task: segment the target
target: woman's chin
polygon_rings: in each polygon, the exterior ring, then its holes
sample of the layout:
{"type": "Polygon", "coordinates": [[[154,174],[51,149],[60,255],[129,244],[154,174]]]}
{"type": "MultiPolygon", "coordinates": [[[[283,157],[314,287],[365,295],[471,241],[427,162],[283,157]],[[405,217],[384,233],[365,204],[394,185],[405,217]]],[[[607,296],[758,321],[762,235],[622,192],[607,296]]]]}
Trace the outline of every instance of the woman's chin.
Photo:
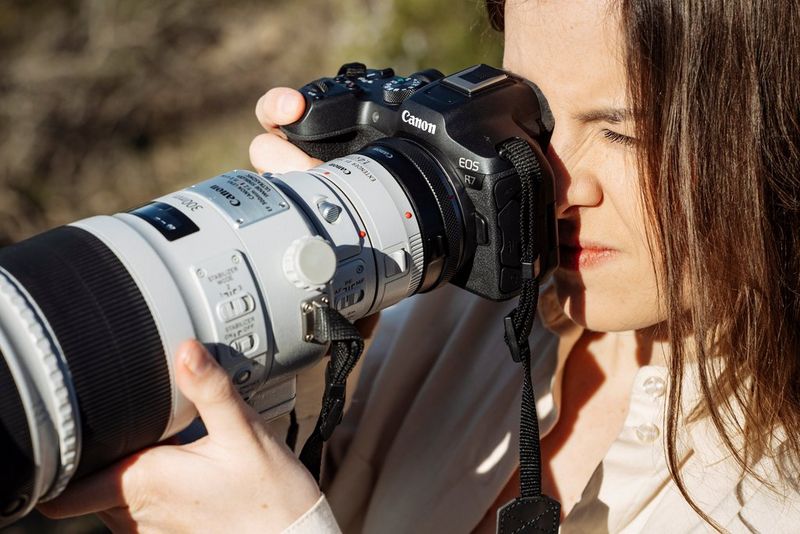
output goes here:
{"type": "Polygon", "coordinates": [[[606,291],[602,292],[575,286],[571,284],[564,284],[556,283],[556,289],[560,303],[566,315],[575,323],[589,330],[600,332],[618,332],[643,329],[659,323],[665,318],[659,317],[656,302],[637,302],[636,295],[632,295],[629,291],[612,292],[606,291]]]}

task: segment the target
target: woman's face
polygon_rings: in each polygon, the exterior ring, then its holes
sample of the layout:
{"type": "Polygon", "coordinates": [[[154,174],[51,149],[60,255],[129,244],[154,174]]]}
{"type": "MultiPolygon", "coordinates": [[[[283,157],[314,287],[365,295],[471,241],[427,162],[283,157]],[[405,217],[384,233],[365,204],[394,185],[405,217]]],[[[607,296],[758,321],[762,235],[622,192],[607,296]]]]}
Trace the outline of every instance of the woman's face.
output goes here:
{"type": "Polygon", "coordinates": [[[505,13],[506,29],[504,67],[537,83],[548,99],[556,122],[549,157],[556,176],[561,264],[555,275],[557,293],[566,313],[576,322],[594,331],[623,331],[651,326],[665,319],[658,302],[652,255],[647,243],[645,221],[641,205],[635,158],[634,124],[628,111],[622,37],[617,14],[608,3],[600,0],[549,1],[545,0],[508,0],[505,13]]]}

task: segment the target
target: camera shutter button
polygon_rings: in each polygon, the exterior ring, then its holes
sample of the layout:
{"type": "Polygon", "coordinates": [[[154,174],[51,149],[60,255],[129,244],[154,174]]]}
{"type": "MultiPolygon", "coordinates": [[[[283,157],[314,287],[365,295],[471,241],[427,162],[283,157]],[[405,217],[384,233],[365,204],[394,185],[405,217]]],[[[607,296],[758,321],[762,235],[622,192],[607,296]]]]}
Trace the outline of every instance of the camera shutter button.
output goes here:
{"type": "Polygon", "coordinates": [[[295,240],[284,253],[283,260],[283,268],[286,278],[298,288],[309,290],[318,290],[324,288],[336,272],[336,255],[330,244],[319,236],[304,236],[295,240]]]}

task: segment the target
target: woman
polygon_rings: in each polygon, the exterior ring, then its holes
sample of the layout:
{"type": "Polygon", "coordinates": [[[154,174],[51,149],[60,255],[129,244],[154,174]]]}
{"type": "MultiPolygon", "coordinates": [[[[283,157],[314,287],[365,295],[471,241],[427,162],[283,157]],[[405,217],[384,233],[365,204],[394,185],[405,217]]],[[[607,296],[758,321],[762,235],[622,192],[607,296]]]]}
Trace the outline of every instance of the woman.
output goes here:
{"type": "MultiPolygon", "coordinates": [[[[794,2],[727,0],[679,1],[581,1],[511,0],[487,5],[494,25],[505,28],[505,67],[537,82],[548,98],[557,121],[549,157],[556,172],[562,266],[540,302],[541,322],[531,335],[545,462],[544,491],[562,502],[565,532],[788,531],[800,522],[797,474],[800,454],[800,347],[797,330],[800,311],[800,89],[800,7],[794,2]]],[[[448,287],[401,304],[384,314],[350,411],[329,449],[327,496],[344,531],[493,532],[496,509],[516,495],[517,483],[514,443],[518,401],[517,369],[506,355],[498,322],[512,305],[488,303],[448,287]]],[[[179,357],[178,382],[208,424],[209,437],[186,447],[156,447],[72,489],[45,510],[59,516],[98,511],[112,527],[150,529],[336,531],[336,522],[309,476],[234,394],[227,379],[196,343],[188,343],[179,357]]],[[[285,141],[275,126],[295,121],[302,113],[303,99],[294,91],[276,88],[260,99],[256,113],[268,132],[254,140],[250,154],[256,169],[279,172],[317,164],[285,141]]]]}

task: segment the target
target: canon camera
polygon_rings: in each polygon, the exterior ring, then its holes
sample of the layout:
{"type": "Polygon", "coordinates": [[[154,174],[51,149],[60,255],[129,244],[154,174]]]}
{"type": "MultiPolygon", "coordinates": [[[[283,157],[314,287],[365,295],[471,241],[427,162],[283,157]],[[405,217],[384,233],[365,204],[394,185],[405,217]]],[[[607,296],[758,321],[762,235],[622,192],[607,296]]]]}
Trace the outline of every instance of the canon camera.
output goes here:
{"type": "Polygon", "coordinates": [[[307,171],[272,175],[240,170],[228,172],[123,213],[87,218],[0,249],[0,527],[23,517],[38,502],[56,497],[70,483],[128,454],[178,433],[197,415],[175,385],[172,362],[179,343],[193,337],[205,343],[228,373],[245,400],[267,420],[289,412],[295,403],[295,373],[323,358],[328,345],[315,335],[313,309],[331,308],[351,322],[449,282],[489,299],[502,300],[518,295],[525,266],[520,263],[520,181],[517,169],[503,153],[504,142],[524,140],[542,172],[534,202],[535,277],[545,278],[558,264],[552,173],[543,155],[554,125],[546,100],[535,85],[511,73],[480,64],[447,77],[432,69],[402,78],[389,69],[372,70],[356,63],[343,66],[336,77],[319,79],[301,88],[307,107],[303,118],[284,129],[290,140],[327,163],[307,171]]]}

